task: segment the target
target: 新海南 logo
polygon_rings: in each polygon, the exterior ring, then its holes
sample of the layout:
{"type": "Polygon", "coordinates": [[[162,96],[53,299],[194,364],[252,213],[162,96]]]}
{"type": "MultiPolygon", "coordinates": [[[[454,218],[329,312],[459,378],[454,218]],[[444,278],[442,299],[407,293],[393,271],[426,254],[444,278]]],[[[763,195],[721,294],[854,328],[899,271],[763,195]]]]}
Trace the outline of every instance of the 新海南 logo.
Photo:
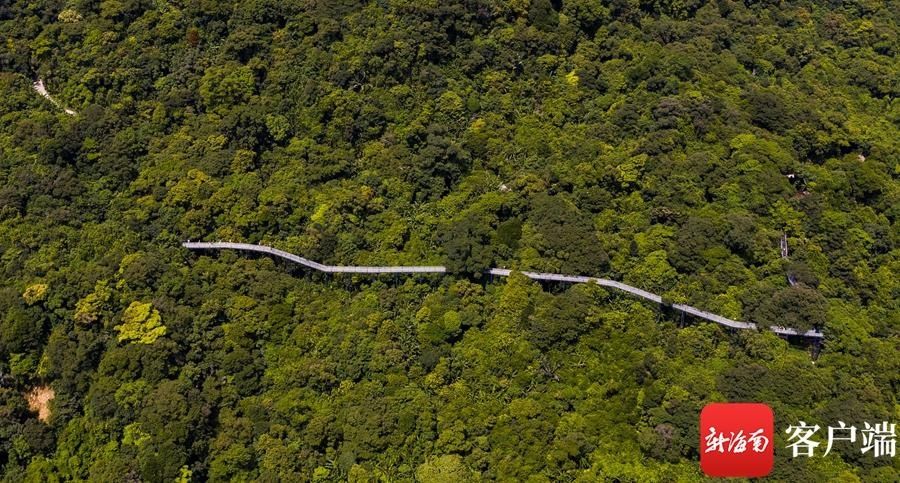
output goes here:
{"type": "Polygon", "coordinates": [[[700,417],[700,465],[705,475],[713,477],[737,477],[750,478],[767,476],[772,470],[774,462],[774,416],[772,410],[768,405],[759,403],[712,403],[703,408],[700,417]]]}
{"type": "MultiPolygon", "coordinates": [[[[760,403],[710,403],[702,411],[700,417],[700,458],[701,468],[708,477],[738,477],[749,478],[766,476],[772,471],[774,457],[774,417],[770,406],[760,403]]],[[[860,453],[878,459],[892,458],[896,456],[897,439],[896,424],[884,421],[871,424],[865,420],[860,426],[838,421],[836,425],[824,427],[800,421],[785,428],[785,453],[792,458],[811,458],[817,456],[826,456],[833,451],[834,444],[855,445],[860,453]]]]}

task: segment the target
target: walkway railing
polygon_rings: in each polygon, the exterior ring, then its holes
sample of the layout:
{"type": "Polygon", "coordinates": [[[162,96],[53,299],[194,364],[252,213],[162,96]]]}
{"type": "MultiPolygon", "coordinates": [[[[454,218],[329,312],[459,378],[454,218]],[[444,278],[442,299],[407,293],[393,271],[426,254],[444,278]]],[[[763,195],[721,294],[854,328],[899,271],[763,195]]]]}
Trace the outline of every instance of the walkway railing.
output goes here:
{"type": "MultiPolygon", "coordinates": [[[[226,242],[186,242],[181,245],[192,250],[215,249],[229,249],[260,252],[283,258],[321,272],[334,273],[368,273],[372,274],[389,273],[447,273],[445,266],[340,266],[324,265],[273,247],[253,244],[226,242]]],[[[601,278],[560,274],[522,271],[523,275],[534,280],[553,281],[572,283],[593,283],[623,291],[658,304],[664,303],[661,296],[620,282],[601,278]]],[[[756,330],[757,326],[753,323],[737,321],[683,304],[672,304],[672,308],[687,314],[732,328],[756,330]]],[[[802,333],[792,328],[773,325],[770,330],[781,335],[798,335],[811,338],[824,338],[823,332],[811,330],[802,333]]],[[[487,272],[494,276],[509,277],[513,271],[508,269],[493,268],[487,272]]]]}

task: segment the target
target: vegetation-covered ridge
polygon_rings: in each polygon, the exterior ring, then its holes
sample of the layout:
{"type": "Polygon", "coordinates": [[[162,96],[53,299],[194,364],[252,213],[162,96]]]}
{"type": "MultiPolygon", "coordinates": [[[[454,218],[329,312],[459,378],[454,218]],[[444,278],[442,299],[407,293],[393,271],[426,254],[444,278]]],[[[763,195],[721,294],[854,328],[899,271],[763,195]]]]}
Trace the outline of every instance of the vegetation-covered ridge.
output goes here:
{"type": "Polygon", "coordinates": [[[900,420],[900,2],[894,0],[0,0],[0,442],[0,478],[4,481],[479,481],[700,481],[697,414],[710,401],[761,401],[772,405],[776,418],[774,481],[900,481],[900,458],[876,458],[840,443],[825,457],[791,459],[785,454],[784,427],[801,421],[822,426],[900,420]],[[593,274],[760,327],[786,326],[825,333],[819,357],[767,330],[733,331],[717,324],[686,324],[657,307],[596,284],[542,284],[517,272],[497,285],[474,278],[493,266],[531,272],[593,274]],[[326,265],[380,266],[443,265],[454,277],[331,276],[263,257],[251,260],[230,250],[199,257],[179,245],[183,240],[234,240],[278,246],[326,265]],[[36,79],[74,117],[34,92],[36,79]]]}

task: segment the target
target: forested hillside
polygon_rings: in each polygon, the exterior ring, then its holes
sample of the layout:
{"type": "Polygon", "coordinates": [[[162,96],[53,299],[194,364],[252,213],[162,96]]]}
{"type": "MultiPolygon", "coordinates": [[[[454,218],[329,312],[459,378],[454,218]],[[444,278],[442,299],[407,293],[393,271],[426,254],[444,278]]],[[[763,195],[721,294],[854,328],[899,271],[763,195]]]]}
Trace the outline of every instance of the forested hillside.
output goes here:
{"type": "Polygon", "coordinates": [[[897,0],[373,0],[9,0],[0,2],[0,460],[4,481],[632,481],[698,481],[698,413],[710,401],[760,401],[772,405],[776,416],[776,479],[795,482],[900,480],[900,458],[874,458],[848,446],[823,457],[787,458],[783,429],[801,420],[816,424],[900,421],[900,4],[897,0]],[[731,331],[598,286],[539,284],[520,275],[494,280],[482,273],[487,266],[609,277],[736,320],[825,331],[821,347],[764,331],[731,331]],[[262,242],[323,263],[350,265],[445,265],[453,274],[412,277],[323,275],[269,257],[185,250],[184,240],[262,242]],[[58,106],[31,88],[40,78],[58,106]]]}

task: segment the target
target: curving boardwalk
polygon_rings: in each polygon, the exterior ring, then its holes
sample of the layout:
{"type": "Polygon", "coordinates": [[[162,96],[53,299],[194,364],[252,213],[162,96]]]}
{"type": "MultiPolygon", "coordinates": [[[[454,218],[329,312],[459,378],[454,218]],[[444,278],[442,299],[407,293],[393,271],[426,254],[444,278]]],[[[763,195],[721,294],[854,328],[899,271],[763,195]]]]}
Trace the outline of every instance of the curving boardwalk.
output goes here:
{"type": "Polygon", "coordinates": [[[67,115],[73,116],[77,115],[77,112],[62,105],[54,98],[50,95],[45,86],[42,79],[39,79],[33,83],[33,87],[36,92],[48,100],[53,104],[64,111],[67,115]]]}
{"type": "MultiPolygon", "coordinates": [[[[368,273],[372,274],[391,273],[447,273],[445,266],[342,266],[324,265],[273,247],[253,244],[226,242],[185,242],[181,245],[191,250],[226,249],[260,252],[283,258],[318,271],[330,273],[368,273]]],[[[523,275],[535,280],[554,281],[572,283],[593,283],[623,291],[658,304],[662,304],[662,296],[619,282],[603,278],[523,271],[523,275]]],[[[756,324],[738,321],[682,304],[672,304],[673,309],[732,328],[757,330],[756,324]]],[[[822,332],[813,330],[802,333],[787,327],[773,326],[770,330],[781,335],[796,335],[820,339],[824,337],[822,332]]],[[[493,268],[487,272],[494,276],[509,277],[513,271],[508,269],[493,268]]]]}

